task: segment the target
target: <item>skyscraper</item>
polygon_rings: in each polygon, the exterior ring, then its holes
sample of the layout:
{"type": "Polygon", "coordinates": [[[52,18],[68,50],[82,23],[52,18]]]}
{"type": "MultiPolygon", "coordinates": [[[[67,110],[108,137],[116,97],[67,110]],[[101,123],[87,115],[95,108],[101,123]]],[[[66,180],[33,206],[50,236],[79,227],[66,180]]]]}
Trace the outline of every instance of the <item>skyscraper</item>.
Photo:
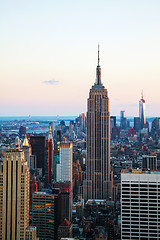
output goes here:
{"type": "Polygon", "coordinates": [[[134,117],[134,128],[137,132],[141,129],[140,118],[138,117],[134,117]]]}
{"type": "Polygon", "coordinates": [[[110,119],[109,104],[109,100],[107,90],[103,85],[101,81],[101,68],[99,64],[99,47],[98,50],[98,65],[96,71],[96,81],[90,90],[87,107],[87,147],[86,176],[86,180],[84,181],[83,190],[84,199],[108,199],[111,197],[112,183],[110,169],[110,119]]]}
{"type": "Polygon", "coordinates": [[[73,147],[71,142],[61,142],[60,145],[60,162],[61,163],[57,164],[57,182],[64,182],[68,181],[68,182],[72,183],[72,169],[73,147]]]}
{"type": "Polygon", "coordinates": [[[123,110],[121,111],[120,112],[120,128],[122,129],[126,129],[127,125],[127,120],[125,116],[125,111],[123,110]]]}
{"type": "Polygon", "coordinates": [[[142,93],[142,97],[139,102],[139,113],[140,121],[141,129],[143,129],[144,125],[145,124],[146,124],[145,109],[145,100],[143,98],[143,91],[142,93]]]}
{"type": "Polygon", "coordinates": [[[37,235],[39,238],[40,239],[48,239],[46,240],[54,239],[54,232],[55,214],[55,197],[53,194],[49,194],[45,192],[36,192],[33,194],[32,201],[32,215],[33,225],[37,227],[37,235]]]}
{"type": "Polygon", "coordinates": [[[138,170],[130,172],[121,174],[121,239],[160,239],[160,200],[159,202],[160,194],[160,172],[156,171],[136,171],[138,170]]]}
{"type": "Polygon", "coordinates": [[[60,207],[61,211],[60,212],[60,216],[57,217],[60,217],[60,221],[61,223],[64,219],[68,219],[70,222],[72,219],[72,200],[73,196],[72,191],[72,186],[70,182],[54,182],[53,184],[53,188],[59,189],[60,191],[60,199],[59,204],[60,202],[60,207]]]}
{"type": "Polygon", "coordinates": [[[24,157],[24,152],[17,149],[12,149],[4,154],[3,162],[0,165],[0,239],[9,239],[14,240],[18,239],[25,240],[26,233],[26,229],[29,225],[29,170],[27,166],[27,162],[24,157]]]}
{"type": "Polygon", "coordinates": [[[30,138],[30,142],[32,150],[32,155],[35,155],[37,158],[37,168],[42,168],[42,173],[44,176],[45,172],[45,168],[46,162],[45,156],[46,154],[45,150],[46,146],[46,140],[45,136],[31,136],[30,138]]]}

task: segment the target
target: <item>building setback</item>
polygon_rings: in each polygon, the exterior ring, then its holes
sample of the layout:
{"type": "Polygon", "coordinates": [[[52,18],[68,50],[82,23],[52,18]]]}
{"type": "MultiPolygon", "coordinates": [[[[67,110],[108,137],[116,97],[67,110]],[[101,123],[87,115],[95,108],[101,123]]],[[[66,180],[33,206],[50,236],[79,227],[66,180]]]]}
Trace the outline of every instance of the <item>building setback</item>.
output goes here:
{"type": "Polygon", "coordinates": [[[87,107],[87,150],[86,173],[86,179],[83,185],[83,196],[85,200],[90,199],[110,199],[112,195],[112,181],[111,177],[112,177],[110,170],[110,121],[109,102],[108,93],[107,91],[101,82],[101,69],[99,63],[99,49],[98,52],[98,65],[96,71],[96,81],[90,90],[87,107]]]}

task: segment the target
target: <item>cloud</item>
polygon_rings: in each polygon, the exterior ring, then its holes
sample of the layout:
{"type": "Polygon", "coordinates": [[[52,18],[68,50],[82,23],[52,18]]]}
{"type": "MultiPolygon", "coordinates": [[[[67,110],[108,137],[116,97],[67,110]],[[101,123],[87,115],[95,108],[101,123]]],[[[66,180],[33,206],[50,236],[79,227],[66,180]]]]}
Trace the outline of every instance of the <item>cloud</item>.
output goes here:
{"type": "Polygon", "coordinates": [[[59,81],[55,80],[50,80],[46,81],[43,81],[41,82],[47,85],[55,85],[59,84],[59,81]]]}

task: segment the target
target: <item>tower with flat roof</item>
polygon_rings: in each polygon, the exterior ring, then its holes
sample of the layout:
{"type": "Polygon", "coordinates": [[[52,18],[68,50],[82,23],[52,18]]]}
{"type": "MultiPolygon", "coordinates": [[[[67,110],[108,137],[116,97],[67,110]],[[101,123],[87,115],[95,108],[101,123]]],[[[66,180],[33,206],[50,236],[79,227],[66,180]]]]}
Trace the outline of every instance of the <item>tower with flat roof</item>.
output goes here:
{"type": "Polygon", "coordinates": [[[121,240],[128,239],[160,239],[160,172],[156,171],[133,171],[131,172],[123,172],[121,175],[121,240]]]}

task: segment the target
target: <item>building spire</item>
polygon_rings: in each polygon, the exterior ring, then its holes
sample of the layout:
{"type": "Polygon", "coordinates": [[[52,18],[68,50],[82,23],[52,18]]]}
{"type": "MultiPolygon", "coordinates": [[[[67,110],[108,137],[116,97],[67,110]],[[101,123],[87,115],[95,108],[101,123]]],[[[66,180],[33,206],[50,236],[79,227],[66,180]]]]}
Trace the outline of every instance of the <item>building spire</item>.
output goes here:
{"type": "Polygon", "coordinates": [[[141,94],[143,100],[143,88],[141,94]]]}
{"type": "Polygon", "coordinates": [[[102,85],[101,82],[101,68],[99,64],[100,60],[99,55],[99,43],[98,45],[98,63],[96,71],[96,84],[101,86],[102,85]]]}
{"type": "Polygon", "coordinates": [[[99,65],[100,60],[99,55],[99,42],[98,44],[98,67],[99,65]]]}
{"type": "Polygon", "coordinates": [[[48,140],[50,140],[48,141],[53,140],[52,132],[51,125],[49,129],[48,140]]]}

